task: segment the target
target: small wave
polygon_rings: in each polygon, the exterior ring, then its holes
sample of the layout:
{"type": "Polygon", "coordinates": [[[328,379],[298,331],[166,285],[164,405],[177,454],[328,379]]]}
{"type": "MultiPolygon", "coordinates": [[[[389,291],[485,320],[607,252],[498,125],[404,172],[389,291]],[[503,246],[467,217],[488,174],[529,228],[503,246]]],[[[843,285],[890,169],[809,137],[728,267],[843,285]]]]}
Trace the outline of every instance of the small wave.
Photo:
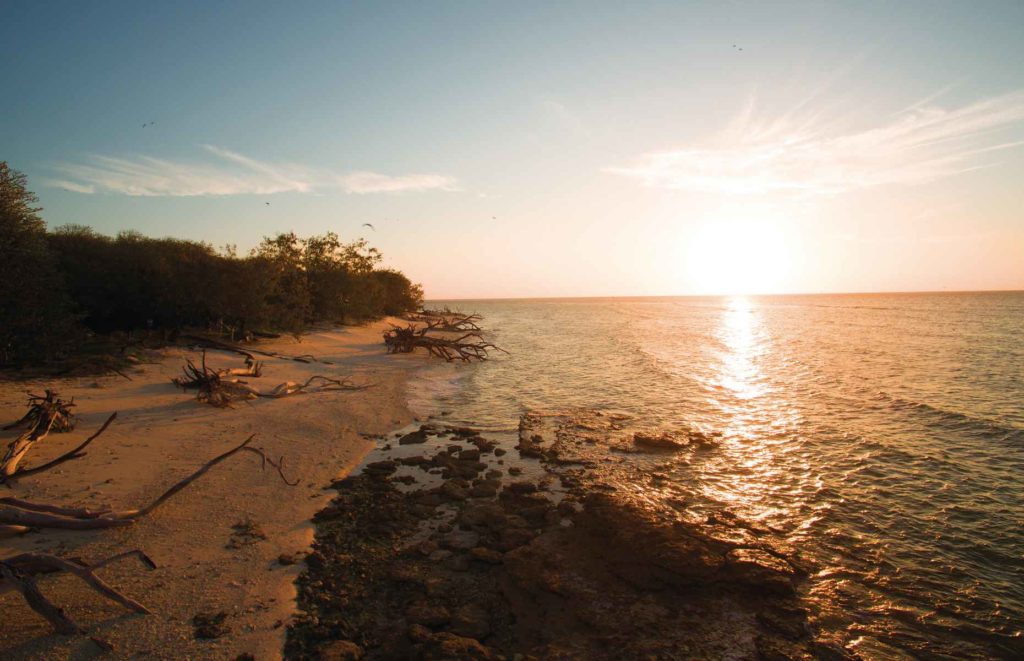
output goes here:
{"type": "Polygon", "coordinates": [[[877,394],[879,399],[887,402],[889,407],[894,410],[905,411],[909,410],[922,413],[941,421],[948,427],[958,431],[979,431],[987,435],[998,435],[1003,440],[1024,441],[1024,429],[1020,428],[984,417],[947,409],[923,402],[916,401],[892,395],[883,391],[877,394]]]}

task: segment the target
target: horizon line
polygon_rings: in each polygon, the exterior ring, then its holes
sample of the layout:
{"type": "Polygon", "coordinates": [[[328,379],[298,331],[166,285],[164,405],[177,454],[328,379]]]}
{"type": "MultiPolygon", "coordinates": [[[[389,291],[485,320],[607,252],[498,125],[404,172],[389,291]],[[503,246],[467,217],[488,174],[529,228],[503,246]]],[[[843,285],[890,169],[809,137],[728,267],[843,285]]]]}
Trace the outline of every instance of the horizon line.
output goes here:
{"type": "Polygon", "coordinates": [[[435,297],[425,298],[423,302],[472,301],[520,301],[543,300],[587,300],[610,299],[667,299],[690,298],[727,298],[750,297],[759,298],[801,296],[849,296],[872,295],[916,295],[939,294],[945,295],[972,294],[1024,293],[1024,288],[1018,289],[943,290],[909,290],[887,291],[860,291],[840,292],[834,291],[777,293],[763,294],[693,294],[621,295],[579,295],[557,296],[518,296],[453,298],[449,297],[435,297]]]}

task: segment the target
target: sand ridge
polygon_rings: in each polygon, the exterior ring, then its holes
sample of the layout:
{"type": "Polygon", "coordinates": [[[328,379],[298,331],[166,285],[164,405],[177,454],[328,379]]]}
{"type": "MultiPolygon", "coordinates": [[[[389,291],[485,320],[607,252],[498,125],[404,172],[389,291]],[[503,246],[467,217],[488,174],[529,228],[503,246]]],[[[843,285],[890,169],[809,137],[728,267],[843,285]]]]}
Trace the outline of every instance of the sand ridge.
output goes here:
{"type": "MultiPolygon", "coordinates": [[[[38,392],[48,386],[75,400],[79,426],[71,433],[49,435],[29,456],[25,465],[40,463],[70,449],[95,430],[112,411],[119,412],[115,424],[88,449],[88,455],[51,471],[18,481],[8,493],[24,499],[74,506],[128,508],[143,505],[206,461],[256,433],[253,445],[285,460],[285,474],[299,485],[288,488],[271,468],[261,471],[258,457],[248,454],[231,457],[145,519],[125,528],[96,531],[46,531],[0,540],[0,558],[31,550],[95,560],[128,549],[141,549],[159,565],[151,572],[132,562],[104,568],[100,573],[113,586],[149,607],[154,615],[136,615],[100,598],[69,576],[42,577],[40,588],[91,634],[115,644],[114,658],[233,658],[246,652],[258,659],[280,658],[286,627],[294,608],[294,580],[303,564],[281,564],[278,556],[304,553],[312,538],[311,516],[331,500],[326,485],[355,466],[372,445],[361,435],[381,434],[414,420],[406,404],[406,380],[428,361],[421,355],[387,356],[380,340],[386,321],[360,327],[322,330],[303,336],[300,342],[288,337],[259,344],[259,348],[293,355],[310,354],[336,363],[329,365],[263,357],[265,375],[248,381],[265,391],[286,380],[301,382],[315,374],[350,377],[355,384],[374,384],[363,391],[302,394],[282,399],[258,399],[221,410],[195,402],[193,392],[182,392],[170,383],[188,357],[196,361],[200,353],[172,346],[128,372],[131,382],[119,376],[0,382],[0,421],[11,422],[25,413],[25,390],[38,392]],[[196,640],[192,619],[196,614],[225,612],[228,634],[214,640],[196,640]]],[[[87,637],[60,637],[15,594],[0,595],[0,656],[7,658],[91,658],[101,652],[87,637]]],[[[209,350],[206,360],[213,366],[241,367],[241,356],[209,350]]],[[[3,432],[5,445],[15,432],[3,432]]]]}

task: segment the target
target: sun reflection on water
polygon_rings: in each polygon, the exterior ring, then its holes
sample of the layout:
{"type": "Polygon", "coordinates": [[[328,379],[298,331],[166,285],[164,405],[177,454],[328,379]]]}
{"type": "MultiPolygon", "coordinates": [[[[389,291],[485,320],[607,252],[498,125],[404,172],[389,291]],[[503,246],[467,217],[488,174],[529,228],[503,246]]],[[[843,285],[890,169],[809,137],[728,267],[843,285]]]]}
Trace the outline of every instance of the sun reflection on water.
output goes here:
{"type": "Polygon", "coordinates": [[[723,444],[719,452],[709,457],[703,468],[702,492],[713,501],[726,504],[737,513],[751,519],[769,522],[792,522],[794,513],[801,505],[807,474],[799,469],[800,461],[794,462],[794,435],[800,416],[786,400],[784,393],[773,387],[762,367],[771,356],[772,346],[764,322],[762,309],[745,297],[733,297],[724,307],[716,335],[722,347],[716,378],[712,381],[719,389],[715,401],[722,412],[723,444]]]}

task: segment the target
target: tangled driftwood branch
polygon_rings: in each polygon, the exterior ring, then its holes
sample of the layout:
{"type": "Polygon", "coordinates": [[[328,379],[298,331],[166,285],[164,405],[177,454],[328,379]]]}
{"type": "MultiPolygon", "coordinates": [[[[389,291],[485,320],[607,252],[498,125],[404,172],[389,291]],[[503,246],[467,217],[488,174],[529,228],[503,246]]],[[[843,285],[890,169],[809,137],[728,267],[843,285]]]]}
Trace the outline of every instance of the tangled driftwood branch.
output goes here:
{"type": "Polygon", "coordinates": [[[0,464],[0,482],[5,481],[19,471],[19,463],[38,441],[42,440],[51,432],[66,432],[74,428],[75,420],[70,410],[74,405],[73,400],[66,402],[60,399],[55,391],[47,389],[43,396],[29,394],[29,411],[19,420],[5,427],[4,430],[26,427],[26,431],[10,442],[0,464]]]}
{"type": "MultiPolygon", "coordinates": [[[[136,556],[148,569],[156,569],[155,563],[141,551],[134,550],[119,554],[91,564],[78,559],[65,559],[43,553],[24,553],[0,561],[0,593],[14,590],[19,591],[30,607],[49,621],[59,634],[84,634],[84,629],[78,625],[61,609],[48,600],[37,587],[36,576],[65,571],[78,577],[99,594],[137,613],[151,614],[145,606],[116,590],[96,575],[95,571],[114,562],[136,556]]],[[[109,645],[100,640],[96,640],[97,644],[105,647],[109,645]]]]}
{"type": "MultiPolygon", "coordinates": [[[[233,401],[258,398],[278,398],[305,392],[315,392],[346,390],[360,390],[369,386],[355,386],[346,379],[335,379],[321,375],[314,375],[302,384],[290,381],[279,384],[266,393],[251,386],[243,380],[224,377],[242,374],[242,370],[213,370],[207,367],[204,352],[203,359],[198,367],[188,359],[183,370],[183,376],[171,380],[178,386],[184,389],[198,389],[197,400],[218,407],[228,407],[233,401]]],[[[259,376],[260,363],[247,360],[247,364],[252,376],[259,376]]]]}
{"type": "Polygon", "coordinates": [[[241,444],[207,462],[193,473],[171,487],[151,503],[143,508],[119,511],[64,507],[40,503],[35,503],[11,497],[0,498],[0,524],[7,533],[22,532],[30,528],[49,528],[79,530],[108,528],[129,525],[152,512],[170,498],[207,472],[210,468],[236,454],[245,451],[261,456],[264,468],[267,462],[276,469],[284,482],[292,487],[299,482],[289,482],[283,472],[283,458],[276,462],[266,456],[263,450],[248,445],[256,435],[252,435],[241,444]]]}
{"type": "Polygon", "coordinates": [[[7,482],[43,472],[51,469],[67,461],[79,458],[86,455],[84,451],[89,444],[103,433],[112,422],[116,419],[117,413],[113,412],[107,419],[98,430],[77,447],[42,465],[26,469],[18,466],[14,472],[8,475],[0,476],[0,483],[7,482]]]}
{"type": "Polygon", "coordinates": [[[480,314],[467,314],[447,312],[424,311],[419,313],[413,313],[405,317],[408,321],[426,324],[429,330],[445,332],[483,331],[477,323],[483,319],[480,314]]]}
{"type": "Polygon", "coordinates": [[[484,339],[479,331],[470,331],[454,338],[449,338],[427,335],[437,328],[429,324],[420,328],[411,324],[406,327],[392,326],[392,328],[384,333],[384,340],[388,353],[411,353],[417,348],[424,348],[432,355],[443,358],[447,361],[461,360],[467,362],[474,360],[482,361],[487,359],[489,349],[509,353],[484,339]]]}

